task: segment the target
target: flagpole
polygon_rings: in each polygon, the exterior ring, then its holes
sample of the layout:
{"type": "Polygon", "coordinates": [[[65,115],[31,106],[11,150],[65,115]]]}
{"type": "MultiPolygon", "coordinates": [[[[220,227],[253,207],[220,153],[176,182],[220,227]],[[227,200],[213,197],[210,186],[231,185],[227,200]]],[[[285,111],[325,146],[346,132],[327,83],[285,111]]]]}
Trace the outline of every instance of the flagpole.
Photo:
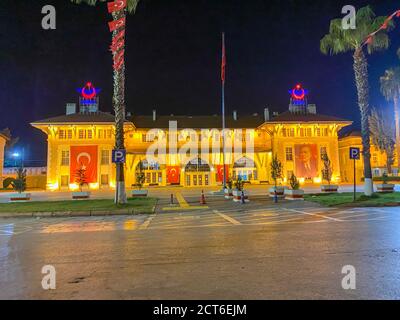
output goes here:
{"type": "Polygon", "coordinates": [[[222,36],[222,62],[223,66],[222,77],[222,102],[222,130],[223,128],[222,135],[222,148],[223,148],[222,152],[223,164],[223,192],[226,188],[226,176],[225,155],[225,69],[226,61],[225,40],[225,34],[223,31],[222,36]]]}

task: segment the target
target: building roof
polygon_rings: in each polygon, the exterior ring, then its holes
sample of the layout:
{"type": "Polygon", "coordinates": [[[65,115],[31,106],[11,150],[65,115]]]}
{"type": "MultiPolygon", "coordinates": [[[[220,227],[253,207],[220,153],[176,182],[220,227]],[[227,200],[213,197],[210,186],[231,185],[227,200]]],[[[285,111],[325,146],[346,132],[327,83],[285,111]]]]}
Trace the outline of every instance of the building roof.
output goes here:
{"type": "MultiPolygon", "coordinates": [[[[136,128],[158,128],[163,129],[169,127],[169,121],[177,121],[177,125],[179,129],[191,128],[196,129],[211,129],[213,128],[218,129],[222,128],[222,117],[218,115],[204,116],[177,116],[173,115],[167,116],[161,115],[157,115],[156,120],[153,122],[153,116],[143,116],[137,115],[130,118],[136,128]]],[[[246,116],[238,116],[237,120],[234,120],[233,116],[226,116],[226,127],[231,129],[240,128],[256,128],[264,123],[263,117],[257,114],[258,115],[246,116]]]]}
{"type": "Polygon", "coordinates": [[[295,123],[308,122],[313,122],[317,123],[326,122],[347,122],[345,123],[351,122],[351,121],[336,117],[327,115],[307,113],[306,114],[300,113],[295,113],[288,111],[286,111],[272,118],[271,118],[270,122],[273,123],[278,123],[291,122],[295,123]]]}
{"type": "Polygon", "coordinates": [[[351,130],[347,132],[340,132],[339,134],[339,138],[342,139],[349,137],[361,137],[362,135],[361,136],[361,131],[357,130],[351,130]]]}
{"type": "Polygon", "coordinates": [[[47,124],[51,124],[86,123],[115,123],[115,117],[111,113],[99,112],[93,112],[91,113],[76,113],[68,115],[63,115],[50,118],[33,122],[33,125],[47,124]]]}

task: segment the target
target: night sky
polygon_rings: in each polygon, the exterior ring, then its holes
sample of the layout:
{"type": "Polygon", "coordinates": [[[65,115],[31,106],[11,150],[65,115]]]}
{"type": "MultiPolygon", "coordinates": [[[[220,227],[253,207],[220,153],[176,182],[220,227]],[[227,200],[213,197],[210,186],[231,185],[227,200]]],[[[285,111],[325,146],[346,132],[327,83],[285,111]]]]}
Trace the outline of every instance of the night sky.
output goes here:
{"type": "MultiPolygon", "coordinates": [[[[262,113],[264,106],[280,113],[288,109],[289,91],[299,81],[309,90],[309,102],[317,104],[318,112],[354,120],[357,128],[359,121],[351,53],[330,57],[319,53],[319,41],[328,31],[330,19],[341,16],[341,7],[351,3],[358,8],[370,3],[378,15],[387,15],[400,8],[398,1],[388,0],[371,1],[285,0],[142,0],[135,15],[129,16],[126,47],[127,110],[135,114],[150,114],[154,108],[161,114],[215,114],[220,112],[221,31],[226,31],[227,62],[226,111],[238,110],[239,114],[262,113]]],[[[77,89],[89,80],[102,90],[100,97],[100,109],[111,113],[112,77],[112,57],[108,49],[112,38],[106,24],[111,18],[103,2],[95,7],[73,4],[66,0],[0,0],[0,128],[9,127],[14,135],[21,138],[18,148],[25,147],[27,160],[46,160],[46,136],[28,124],[33,121],[64,114],[66,102],[78,102],[77,89]],[[57,30],[44,31],[41,27],[41,7],[47,4],[53,4],[57,10],[57,30]]],[[[385,108],[387,104],[379,92],[379,78],[386,68],[399,63],[395,53],[400,44],[400,25],[390,35],[392,42],[390,50],[369,57],[370,71],[371,104],[385,108]]]]}

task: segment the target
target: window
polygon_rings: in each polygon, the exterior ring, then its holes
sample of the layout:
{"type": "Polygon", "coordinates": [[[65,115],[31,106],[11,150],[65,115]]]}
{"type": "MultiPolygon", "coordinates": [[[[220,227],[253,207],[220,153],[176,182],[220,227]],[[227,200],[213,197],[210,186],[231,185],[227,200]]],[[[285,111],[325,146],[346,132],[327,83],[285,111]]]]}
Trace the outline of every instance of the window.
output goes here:
{"type": "Polygon", "coordinates": [[[292,147],[287,147],[286,150],[286,161],[293,161],[293,151],[292,147]]]}
{"type": "Polygon", "coordinates": [[[67,131],[67,139],[72,139],[72,130],[70,129],[68,130],[67,131]]]}
{"type": "Polygon", "coordinates": [[[101,185],[104,186],[109,185],[109,175],[107,174],[102,174],[101,177],[101,185]]]}
{"type": "Polygon", "coordinates": [[[287,136],[287,132],[286,128],[283,128],[282,131],[282,136],[285,137],[287,136]]]}
{"type": "Polygon", "coordinates": [[[294,137],[295,135],[295,129],[294,128],[290,128],[289,130],[288,128],[287,135],[289,137],[294,137]]]}
{"type": "Polygon", "coordinates": [[[323,159],[323,155],[326,154],[327,154],[327,147],[321,147],[320,150],[320,155],[322,161],[323,159]]]}
{"type": "Polygon", "coordinates": [[[69,157],[70,155],[68,150],[63,150],[61,153],[61,166],[68,166],[70,162],[69,157]]]}
{"type": "Polygon", "coordinates": [[[66,131],[64,130],[59,130],[59,139],[61,140],[66,139],[66,131]]]}
{"type": "Polygon", "coordinates": [[[82,129],[81,128],[78,132],[78,138],[81,139],[86,139],[86,131],[82,129]]]}
{"type": "Polygon", "coordinates": [[[300,128],[300,137],[304,137],[304,133],[305,135],[304,130],[303,128],[300,128]]]}
{"type": "Polygon", "coordinates": [[[311,137],[312,135],[312,129],[311,128],[307,128],[306,131],[306,135],[307,137],[311,137]]]}
{"type": "Polygon", "coordinates": [[[315,131],[315,135],[319,137],[321,136],[321,129],[320,128],[316,128],[315,131]]]}
{"type": "Polygon", "coordinates": [[[93,137],[93,131],[91,130],[87,130],[87,137],[88,139],[92,139],[93,137]]]}
{"type": "Polygon", "coordinates": [[[323,130],[323,134],[324,136],[328,136],[328,128],[324,128],[323,130]]]}
{"type": "Polygon", "coordinates": [[[69,185],[69,176],[67,175],[62,175],[61,178],[61,187],[68,187],[69,185]]]}
{"type": "Polygon", "coordinates": [[[378,162],[378,158],[377,153],[373,153],[372,155],[372,159],[373,163],[377,164],[378,162]]]}
{"type": "Polygon", "coordinates": [[[186,182],[187,186],[190,186],[191,184],[191,180],[190,175],[187,175],[186,178],[186,182]]]}
{"type": "Polygon", "coordinates": [[[110,161],[110,151],[108,150],[102,150],[101,153],[101,165],[109,165],[110,161]]]}
{"type": "Polygon", "coordinates": [[[146,134],[142,134],[142,142],[153,142],[155,138],[154,135],[155,134],[150,134],[148,135],[146,134]]]}

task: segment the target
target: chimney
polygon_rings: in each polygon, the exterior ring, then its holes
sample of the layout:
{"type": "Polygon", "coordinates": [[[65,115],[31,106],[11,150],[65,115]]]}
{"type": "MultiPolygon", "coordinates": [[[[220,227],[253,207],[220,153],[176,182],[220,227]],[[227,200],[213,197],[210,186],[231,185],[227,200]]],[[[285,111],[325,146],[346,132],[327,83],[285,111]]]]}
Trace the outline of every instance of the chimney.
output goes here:
{"type": "Polygon", "coordinates": [[[236,122],[237,118],[237,112],[235,109],[233,112],[233,118],[236,122]]]}
{"type": "Polygon", "coordinates": [[[317,113],[316,106],[315,104],[309,104],[307,107],[307,112],[310,114],[315,114],[317,113]]]}
{"type": "Polygon", "coordinates": [[[67,103],[66,106],[66,115],[68,115],[75,114],[76,112],[76,104],[74,103],[67,103]]]}
{"type": "Polygon", "coordinates": [[[273,112],[273,117],[277,117],[279,114],[279,112],[273,112]]]}
{"type": "Polygon", "coordinates": [[[156,121],[157,117],[156,112],[156,110],[153,110],[153,121],[156,121]]]}
{"type": "Polygon", "coordinates": [[[265,108],[264,111],[264,121],[266,122],[270,121],[270,113],[268,108],[265,108]]]}

